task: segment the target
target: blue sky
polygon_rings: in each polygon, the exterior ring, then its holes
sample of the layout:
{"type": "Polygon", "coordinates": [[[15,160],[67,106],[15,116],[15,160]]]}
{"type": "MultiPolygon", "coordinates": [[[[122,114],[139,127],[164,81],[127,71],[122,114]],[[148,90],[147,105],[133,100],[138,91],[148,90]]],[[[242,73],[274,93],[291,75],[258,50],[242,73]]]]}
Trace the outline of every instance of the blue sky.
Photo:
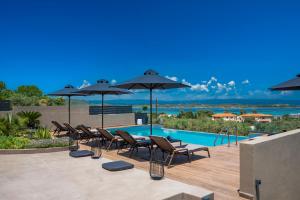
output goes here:
{"type": "MultiPolygon", "coordinates": [[[[160,98],[168,100],[177,99],[248,98],[300,98],[298,93],[270,93],[267,88],[280,82],[294,77],[299,71],[300,59],[299,52],[300,42],[299,38],[300,32],[300,3],[296,1],[172,1],[64,1],[29,1],[1,0],[0,5],[0,64],[1,68],[0,79],[6,82],[8,86],[13,89],[22,84],[36,84],[46,93],[60,88],[67,84],[72,84],[78,87],[85,82],[91,84],[102,78],[119,82],[124,81],[141,74],[148,68],[154,69],[163,75],[191,84],[192,89],[160,92],[155,94],[160,98]]],[[[142,92],[125,98],[147,98],[142,92]]]]}

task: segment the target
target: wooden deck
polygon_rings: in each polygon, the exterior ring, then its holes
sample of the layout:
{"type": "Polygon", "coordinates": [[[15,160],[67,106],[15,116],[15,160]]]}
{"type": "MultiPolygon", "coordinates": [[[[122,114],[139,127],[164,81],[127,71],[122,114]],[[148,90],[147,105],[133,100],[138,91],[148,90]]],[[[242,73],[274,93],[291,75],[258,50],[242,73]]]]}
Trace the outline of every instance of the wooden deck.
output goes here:
{"type": "MultiPolygon", "coordinates": [[[[211,158],[208,158],[206,152],[199,152],[194,155],[191,163],[186,162],[186,157],[179,157],[174,161],[174,165],[170,168],[165,167],[165,174],[168,178],[189,184],[202,187],[214,191],[216,200],[226,200],[243,199],[239,197],[237,190],[239,187],[239,147],[231,144],[231,147],[223,146],[214,147],[210,148],[211,154],[211,158]]],[[[149,153],[145,150],[141,150],[130,159],[126,150],[117,155],[116,150],[106,151],[104,149],[102,155],[106,158],[113,160],[124,160],[133,163],[137,168],[148,171],[149,167],[149,153]]],[[[87,148],[85,145],[81,148],[87,148]]]]}

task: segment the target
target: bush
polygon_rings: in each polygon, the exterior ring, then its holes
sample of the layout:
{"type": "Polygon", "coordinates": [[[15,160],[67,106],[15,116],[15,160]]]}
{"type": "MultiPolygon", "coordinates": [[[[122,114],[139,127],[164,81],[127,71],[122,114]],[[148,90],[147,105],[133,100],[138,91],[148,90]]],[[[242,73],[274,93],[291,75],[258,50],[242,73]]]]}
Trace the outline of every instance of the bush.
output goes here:
{"type": "Polygon", "coordinates": [[[28,144],[30,140],[26,138],[19,137],[7,136],[0,136],[0,149],[21,149],[25,148],[27,144],[28,144]]]}
{"type": "Polygon", "coordinates": [[[26,126],[29,128],[33,128],[31,129],[37,128],[40,124],[39,118],[43,115],[42,114],[38,112],[32,111],[22,111],[16,114],[18,115],[18,116],[22,118],[26,119],[26,126]]]}
{"type": "Polygon", "coordinates": [[[36,139],[51,139],[52,137],[49,129],[45,128],[40,128],[36,130],[33,134],[33,138],[36,139]]]}
{"type": "Polygon", "coordinates": [[[191,119],[195,118],[195,116],[193,112],[192,111],[184,112],[185,111],[180,111],[178,115],[177,114],[177,118],[183,118],[188,119],[186,118],[191,119]]]}
{"type": "Polygon", "coordinates": [[[4,118],[0,118],[0,135],[7,136],[18,136],[22,135],[27,131],[25,130],[27,121],[28,120],[8,114],[7,117],[4,118]]]}
{"type": "Polygon", "coordinates": [[[231,134],[234,134],[233,129],[237,127],[238,133],[238,135],[248,135],[250,130],[249,126],[245,124],[237,122],[233,122],[220,120],[218,121],[214,121],[209,118],[195,119],[188,119],[168,118],[164,118],[163,125],[164,127],[169,128],[179,129],[197,131],[206,132],[217,133],[224,129],[225,128],[230,128],[230,129],[231,134]]]}
{"type": "Polygon", "coordinates": [[[276,119],[274,120],[270,123],[255,123],[256,131],[260,132],[273,133],[279,133],[285,131],[283,130],[287,131],[296,129],[300,127],[300,120],[298,119],[285,118],[281,119],[276,119]]]}
{"type": "Polygon", "coordinates": [[[69,146],[69,138],[67,137],[63,137],[61,138],[48,139],[34,140],[30,140],[28,144],[26,144],[26,148],[43,148],[58,147],[62,147],[69,146]]]}

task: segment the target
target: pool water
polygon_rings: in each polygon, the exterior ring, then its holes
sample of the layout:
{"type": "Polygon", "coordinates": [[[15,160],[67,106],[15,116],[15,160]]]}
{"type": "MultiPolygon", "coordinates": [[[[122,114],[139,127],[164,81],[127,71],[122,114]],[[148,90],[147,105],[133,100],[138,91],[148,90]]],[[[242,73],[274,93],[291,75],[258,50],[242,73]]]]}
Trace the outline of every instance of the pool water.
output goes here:
{"type": "MultiPolygon", "coordinates": [[[[198,132],[182,130],[170,129],[162,128],[164,127],[156,125],[154,126],[153,127],[153,135],[165,137],[169,136],[173,138],[182,140],[185,143],[197,144],[201,145],[210,146],[214,146],[214,142],[216,138],[217,134],[213,133],[198,132]]],[[[150,134],[149,126],[133,126],[129,127],[115,128],[109,129],[112,133],[116,130],[122,130],[126,131],[131,134],[135,135],[144,136],[149,136],[150,134]]],[[[216,146],[222,145],[227,144],[228,138],[227,136],[223,135],[224,136],[220,135],[216,143],[216,146]],[[223,144],[222,143],[222,137],[223,139],[223,144]]],[[[248,137],[244,136],[238,136],[238,141],[248,139],[248,137]]],[[[230,138],[230,142],[235,142],[235,136],[231,134],[230,138]]]]}

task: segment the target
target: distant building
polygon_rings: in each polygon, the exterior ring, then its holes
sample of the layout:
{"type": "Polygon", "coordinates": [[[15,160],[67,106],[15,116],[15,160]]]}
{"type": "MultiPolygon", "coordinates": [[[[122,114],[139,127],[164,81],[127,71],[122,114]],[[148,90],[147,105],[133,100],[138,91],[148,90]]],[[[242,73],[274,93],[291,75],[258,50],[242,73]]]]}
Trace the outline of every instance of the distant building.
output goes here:
{"type": "Polygon", "coordinates": [[[272,120],[273,116],[268,114],[254,113],[248,113],[250,114],[246,114],[240,115],[242,121],[243,121],[247,118],[251,118],[255,120],[256,122],[267,123],[272,122],[272,120]]]}
{"type": "Polygon", "coordinates": [[[230,113],[220,113],[212,115],[212,120],[224,119],[222,120],[226,121],[238,121],[238,116],[234,114],[230,113]]]}

